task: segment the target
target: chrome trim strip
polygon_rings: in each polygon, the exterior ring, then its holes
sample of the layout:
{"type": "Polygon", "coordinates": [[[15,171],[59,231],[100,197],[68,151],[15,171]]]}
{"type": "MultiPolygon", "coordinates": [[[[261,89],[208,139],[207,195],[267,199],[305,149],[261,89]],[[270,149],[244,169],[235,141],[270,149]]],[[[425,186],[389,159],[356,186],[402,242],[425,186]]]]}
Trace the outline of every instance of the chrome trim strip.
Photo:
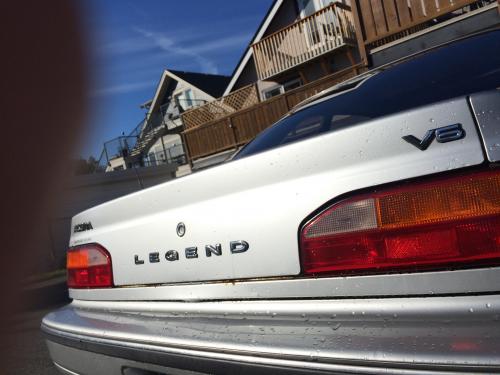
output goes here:
{"type": "Polygon", "coordinates": [[[448,294],[479,293],[500,292],[500,267],[447,271],[381,275],[338,277],[327,278],[289,279],[199,283],[181,284],[172,284],[153,286],[121,287],[106,289],[69,289],[70,297],[77,300],[106,300],[137,301],[141,300],[158,301],[178,301],[263,299],[316,298],[399,296],[431,295],[448,294]]]}
{"type": "MultiPolygon", "coordinates": [[[[471,296],[395,298],[322,300],[268,300],[244,301],[190,302],[157,302],[145,301],[137,302],[115,301],[91,301],[75,300],[68,306],[72,308],[88,311],[128,313],[138,313],[142,316],[153,315],[191,317],[222,316],[228,319],[232,317],[242,319],[247,318],[278,317],[303,321],[307,318],[322,319],[331,319],[332,315],[337,319],[352,321],[359,321],[359,315],[366,317],[372,316],[380,319],[397,317],[407,319],[425,318],[431,316],[435,319],[441,319],[448,316],[470,318],[471,314],[470,309],[474,309],[475,314],[490,314],[494,311],[500,312],[500,300],[498,295],[483,295],[479,296],[471,296]]],[[[72,330],[64,324],[60,325],[49,319],[43,324],[65,330],[72,330]]]]}

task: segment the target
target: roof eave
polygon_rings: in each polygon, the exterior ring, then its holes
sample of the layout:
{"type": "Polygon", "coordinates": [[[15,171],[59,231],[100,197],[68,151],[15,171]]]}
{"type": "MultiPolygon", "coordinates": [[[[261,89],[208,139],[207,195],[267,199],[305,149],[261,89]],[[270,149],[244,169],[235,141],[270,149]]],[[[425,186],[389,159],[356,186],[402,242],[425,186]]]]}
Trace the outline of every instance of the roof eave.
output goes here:
{"type": "Polygon", "coordinates": [[[284,0],[275,0],[274,4],[270,8],[268,12],[263,21],[259,27],[254,37],[248,46],[236,68],[228,85],[223,95],[228,95],[233,88],[236,82],[240,76],[244,68],[248,62],[253,53],[251,46],[259,41],[263,36],[284,0]]]}

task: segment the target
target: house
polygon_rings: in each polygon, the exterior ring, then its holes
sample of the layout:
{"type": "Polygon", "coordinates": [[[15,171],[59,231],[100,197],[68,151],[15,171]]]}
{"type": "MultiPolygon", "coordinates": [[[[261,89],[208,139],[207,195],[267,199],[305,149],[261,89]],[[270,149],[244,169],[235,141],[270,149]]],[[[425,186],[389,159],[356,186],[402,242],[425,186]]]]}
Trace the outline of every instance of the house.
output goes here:
{"type": "Polygon", "coordinates": [[[275,122],[299,102],[335,84],[349,79],[370,68],[384,64],[456,38],[499,25],[499,0],[377,0],[275,0],[259,26],[236,67],[222,97],[204,105],[186,112],[182,115],[184,126],[183,135],[190,162],[194,168],[203,168],[221,162],[237,149],[251,140],[261,131],[275,122]]]}
{"type": "Polygon", "coordinates": [[[360,59],[358,54],[353,19],[348,0],[343,2],[332,0],[275,0],[258,28],[251,42],[243,54],[232,75],[231,80],[224,93],[225,96],[249,84],[257,83],[260,99],[265,100],[321,78],[333,72],[338,71],[358,63],[360,59]]]}
{"type": "Polygon", "coordinates": [[[351,4],[351,0],[275,0],[235,69],[224,93],[225,96],[249,84],[257,83],[261,100],[265,100],[356,64],[362,61],[367,65],[378,66],[457,37],[475,32],[498,24],[498,13],[494,11],[498,2],[490,0],[412,0],[404,1],[356,0],[351,4]],[[423,34],[428,34],[427,42],[418,38],[423,34]],[[458,27],[446,29],[451,23],[458,27]]]}
{"type": "Polygon", "coordinates": [[[180,165],[186,164],[185,153],[180,133],[183,129],[182,114],[186,111],[214,100],[222,95],[229,82],[230,77],[221,75],[206,74],[173,70],[164,70],[152,99],[144,103],[140,107],[146,110],[145,119],[128,135],[123,135],[111,141],[106,142],[104,149],[106,153],[107,165],[106,171],[121,170],[133,167],[151,166],[174,163],[180,165]]]}
{"type": "Polygon", "coordinates": [[[164,72],[153,99],[143,104],[147,110],[146,119],[127,137],[122,136],[111,144],[115,158],[106,157],[108,170],[168,163],[189,164],[183,169],[201,169],[223,162],[240,147],[252,140],[257,134],[278,120],[300,102],[334,85],[353,78],[362,72],[462,36],[500,25],[499,0],[274,0],[230,77],[181,72],[170,70],[164,72]]]}

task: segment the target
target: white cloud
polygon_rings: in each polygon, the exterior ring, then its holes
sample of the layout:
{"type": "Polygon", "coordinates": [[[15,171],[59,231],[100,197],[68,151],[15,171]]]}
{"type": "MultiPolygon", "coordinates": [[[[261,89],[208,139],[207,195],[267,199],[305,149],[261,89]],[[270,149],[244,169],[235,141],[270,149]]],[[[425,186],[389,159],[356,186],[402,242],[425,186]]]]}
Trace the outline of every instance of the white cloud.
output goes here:
{"type": "Polygon", "coordinates": [[[119,57],[120,64],[115,69],[135,70],[148,69],[159,64],[163,66],[167,63],[177,62],[176,66],[194,66],[202,72],[216,74],[218,70],[217,64],[206,54],[232,49],[243,50],[250,38],[250,34],[240,34],[220,37],[208,36],[206,32],[202,34],[197,30],[190,29],[174,30],[163,32],[157,32],[134,26],[132,30],[136,35],[112,41],[96,46],[97,57],[105,59],[97,61],[101,64],[109,65],[108,58],[119,57]]]}
{"type": "MultiPolygon", "coordinates": [[[[130,28],[120,30],[119,34],[115,30],[114,34],[128,35],[122,38],[109,41],[103,42],[104,38],[102,38],[96,42],[96,51],[100,56],[107,57],[116,55],[131,54],[135,54],[138,52],[143,52],[158,49],[158,45],[150,38],[145,37],[145,35],[139,34],[135,28],[132,29],[133,35],[130,35],[130,28]]],[[[168,31],[169,38],[175,39],[177,44],[187,41],[192,40],[193,36],[196,35],[194,31],[190,29],[184,29],[182,30],[168,31]]]]}
{"type": "Polygon", "coordinates": [[[134,37],[132,38],[128,38],[104,44],[97,47],[97,51],[100,55],[104,56],[113,55],[117,55],[141,52],[151,50],[155,48],[154,44],[150,43],[142,37],[134,37]]]}
{"type": "Polygon", "coordinates": [[[211,60],[203,56],[195,50],[178,46],[178,45],[175,39],[164,34],[158,33],[151,31],[146,30],[141,28],[135,27],[134,30],[141,35],[150,40],[158,47],[163,50],[170,53],[174,54],[181,55],[192,58],[197,62],[201,69],[204,73],[217,74],[218,70],[216,64],[211,60]]]}
{"type": "MultiPolygon", "coordinates": [[[[98,46],[98,53],[101,57],[121,55],[118,60],[121,64],[113,66],[113,70],[104,74],[109,74],[125,76],[133,72],[135,81],[97,88],[89,93],[93,97],[100,97],[108,95],[133,92],[149,88],[154,88],[157,84],[163,69],[157,69],[160,64],[163,68],[168,61],[169,66],[173,64],[179,69],[194,68],[206,73],[217,74],[218,68],[215,62],[205,55],[213,52],[235,48],[242,49],[251,37],[247,34],[242,34],[213,38],[201,44],[200,40],[208,37],[192,30],[188,30],[160,33],[137,27],[133,27],[136,36],[129,37],[98,46]],[[140,81],[141,76],[144,80],[140,81]]],[[[104,66],[108,67],[108,63],[104,61],[104,66]]]]}
{"type": "Polygon", "coordinates": [[[116,94],[133,92],[148,88],[154,87],[158,83],[155,81],[144,81],[140,82],[135,82],[125,83],[107,87],[94,90],[89,93],[93,97],[97,97],[104,96],[112,94],[116,94]]]}
{"type": "Polygon", "coordinates": [[[241,49],[246,46],[249,41],[251,36],[247,34],[242,34],[244,35],[239,35],[217,39],[187,48],[191,51],[199,54],[202,53],[217,50],[221,50],[235,47],[241,49]]]}

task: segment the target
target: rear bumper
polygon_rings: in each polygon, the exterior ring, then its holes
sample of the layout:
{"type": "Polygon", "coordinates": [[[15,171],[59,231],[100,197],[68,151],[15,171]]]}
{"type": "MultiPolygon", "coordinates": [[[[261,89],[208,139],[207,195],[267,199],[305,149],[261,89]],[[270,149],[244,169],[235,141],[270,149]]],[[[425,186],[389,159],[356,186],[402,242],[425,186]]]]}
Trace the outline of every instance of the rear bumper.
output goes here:
{"type": "Polygon", "coordinates": [[[240,374],[267,373],[271,374],[340,373],[377,374],[500,373],[500,294],[480,296],[321,300],[219,302],[102,302],[76,301],[62,309],[47,315],[42,323],[53,361],[70,373],[85,374],[151,374],[145,371],[163,374],[191,374],[195,373],[240,374]]]}

